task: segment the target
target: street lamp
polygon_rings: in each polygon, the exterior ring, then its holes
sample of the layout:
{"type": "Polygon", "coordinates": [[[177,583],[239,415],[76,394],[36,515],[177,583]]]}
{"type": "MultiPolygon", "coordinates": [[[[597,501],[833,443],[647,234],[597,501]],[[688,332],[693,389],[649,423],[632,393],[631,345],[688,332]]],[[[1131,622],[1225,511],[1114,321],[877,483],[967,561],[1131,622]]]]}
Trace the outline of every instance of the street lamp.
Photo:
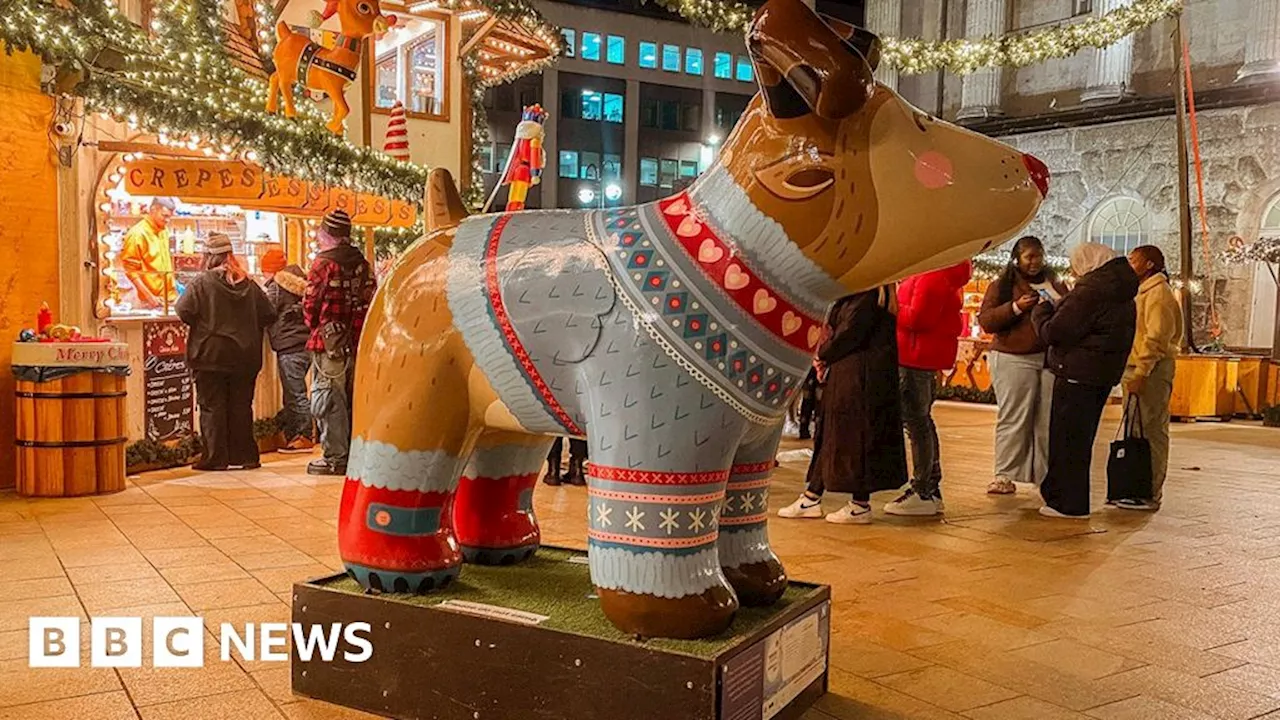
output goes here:
{"type": "Polygon", "coordinates": [[[578,194],[578,198],[581,204],[585,206],[593,204],[596,198],[596,193],[593,188],[584,186],[579,189],[578,194]]]}
{"type": "Polygon", "coordinates": [[[606,198],[611,202],[616,202],[622,197],[622,188],[616,183],[610,183],[605,187],[604,192],[606,198]]]}

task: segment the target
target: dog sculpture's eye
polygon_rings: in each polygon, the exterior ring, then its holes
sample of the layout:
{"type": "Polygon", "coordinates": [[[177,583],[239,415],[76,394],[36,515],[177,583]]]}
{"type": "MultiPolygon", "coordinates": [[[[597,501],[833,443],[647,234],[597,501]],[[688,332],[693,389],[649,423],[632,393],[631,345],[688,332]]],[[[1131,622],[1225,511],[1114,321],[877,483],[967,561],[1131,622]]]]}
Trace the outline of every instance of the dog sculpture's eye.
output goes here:
{"type": "Polygon", "coordinates": [[[809,153],[803,153],[788,157],[756,172],[755,177],[768,191],[785,200],[796,201],[806,200],[817,196],[834,184],[834,172],[823,163],[823,156],[809,153]]]}
{"type": "Polygon", "coordinates": [[[807,190],[816,192],[825,188],[834,182],[834,175],[832,171],[824,167],[811,167],[795,172],[786,179],[785,183],[792,188],[803,191],[807,190]]]}
{"type": "Polygon", "coordinates": [[[928,116],[922,113],[914,113],[913,119],[918,129],[922,132],[927,132],[926,124],[931,120],[928,116]]]}
{"type": "Polygon", "coordinates": [[[364,2],[357,4],[356,8],[359,13],[363,15],[367,15],[372,12],[372,8],[371,4],[364,2]]]}

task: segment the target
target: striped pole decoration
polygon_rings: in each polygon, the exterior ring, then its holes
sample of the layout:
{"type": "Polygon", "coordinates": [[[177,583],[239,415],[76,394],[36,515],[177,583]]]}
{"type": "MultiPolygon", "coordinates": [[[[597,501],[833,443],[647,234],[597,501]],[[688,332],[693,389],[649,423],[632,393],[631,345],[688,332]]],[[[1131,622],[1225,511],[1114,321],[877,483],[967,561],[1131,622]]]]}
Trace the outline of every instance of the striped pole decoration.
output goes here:
{"type": "Polygon", "coordinates": [[[384,152],[396,160],[408,161],[410,157],[407,136],[405,109],[400,101],[396,101],[391,110],[384,148],[384,152]]]}

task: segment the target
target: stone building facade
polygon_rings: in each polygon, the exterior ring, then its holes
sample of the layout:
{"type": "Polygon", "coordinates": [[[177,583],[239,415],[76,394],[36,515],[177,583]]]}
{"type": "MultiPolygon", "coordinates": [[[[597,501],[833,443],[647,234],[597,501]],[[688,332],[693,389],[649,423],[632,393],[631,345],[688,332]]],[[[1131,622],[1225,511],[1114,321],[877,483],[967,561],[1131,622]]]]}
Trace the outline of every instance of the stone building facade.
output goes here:
{"type": "MultiPolygon", "coordinates": [[[[1071,57],[1019,69],[988,69],[963,78],[942,74],[902,76],[882,72],[881,81],[895,84],[905,97],[926,110],[1003,139],[1045,161],[1053,173],[1050,198],[1029,231],[1045,239],[1052,253],[1066,253],[1074,245],[1092,238],[1122,250],[1150,242],[1163,247],[1176,274],[1180,254],[1173,20],[1164,20],[1106,49],[1086,49],[1071,57]]],[[[1202,233],[1195,174],[1191,184],[1194,272],[1198,276],[1194,324],[1203,342],[1215,326],[1228,346],[1272,347],[1276,322],[1276,284],[1270,268],[1226,265],[1220,256],[1237,236],[1246,243],[1280,235],[1280,0],[1187,0],[1182,23],[1189,49],[1196,101],[1207,233],[1202,233]]],[[[1026,32],[1085,21],[1133,0],[867,0],[866,25],[881,34],[944,38],[1026,32]]]]}

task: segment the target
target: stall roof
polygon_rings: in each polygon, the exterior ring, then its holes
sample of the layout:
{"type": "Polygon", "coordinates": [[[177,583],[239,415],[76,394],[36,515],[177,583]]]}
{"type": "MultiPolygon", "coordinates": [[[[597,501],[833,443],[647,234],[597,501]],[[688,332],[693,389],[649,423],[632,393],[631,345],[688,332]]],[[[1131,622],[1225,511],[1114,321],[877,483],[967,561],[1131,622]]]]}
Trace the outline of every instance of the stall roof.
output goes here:
{"type": "Polygon", "coordinates": [[[534,69],[552,59],[560,52],[559,30],[548,23],[531,7],[518,17],[497,14],[486,8],[484,3],[465,0],[428,0],[417,2],[398,0],[388,0],[382,4],[385,10],[401,14],[417,16],[429,13],[456,15],[462,24],[463,38],[460,54],[464,57],[476,53],[482,80],[492,83],[500,82],[534,69]]]}

